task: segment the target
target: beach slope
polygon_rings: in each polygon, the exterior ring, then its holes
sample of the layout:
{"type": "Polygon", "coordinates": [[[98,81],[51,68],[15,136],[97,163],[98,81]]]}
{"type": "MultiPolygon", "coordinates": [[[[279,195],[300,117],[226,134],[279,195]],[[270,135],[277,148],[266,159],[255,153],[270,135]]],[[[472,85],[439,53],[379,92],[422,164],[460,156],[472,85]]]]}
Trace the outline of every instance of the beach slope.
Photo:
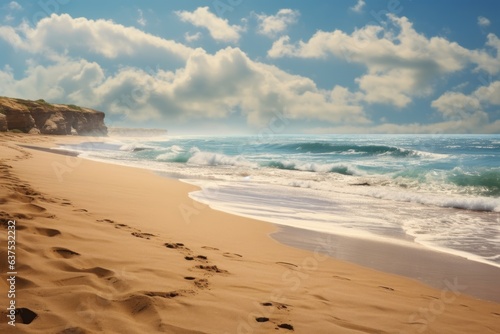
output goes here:
{"type": "Polygon", "coordinates": [[[329,333],[500,333],[500,304],[469,298],[458,280],[451,280],[439,291],[412,280],[380,272],[334,259],[326,255],[332,246],[330,238],[318,238],[315,251],[300,250],[280,244],[268,235],[277,230],[273,225],[216,211],[189,198],[187,193],[196,189],[192,186],[158,176],[149,171],[94,162],[71,156],[30,149],[18,144],[40,145],[39,141],[54,139],[43,137],[4,134],[0,139],[0,211],[2,226],[0,230],[1,310],[0,333],[11,333],[329,333]],[[9,221],[15,221],[16,243],[15,298],[7,298],[8,289],[7,238],[9,221]],[[8,306],[12,299],[19,310],[15,328],[8,324],[8,306]]]}

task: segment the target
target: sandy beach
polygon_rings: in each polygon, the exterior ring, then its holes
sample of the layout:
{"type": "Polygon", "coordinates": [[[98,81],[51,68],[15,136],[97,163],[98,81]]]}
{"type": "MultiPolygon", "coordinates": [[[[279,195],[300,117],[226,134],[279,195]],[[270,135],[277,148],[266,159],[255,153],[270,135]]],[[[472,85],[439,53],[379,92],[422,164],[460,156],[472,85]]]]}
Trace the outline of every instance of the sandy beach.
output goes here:
{"type": "MultiPolygon", "coordinates": [[[[215,211],[189,198],[187,194],[197,188],[178,181],[162,177],[150,171],[95,162],[68,155],[52,153],[21,146],[26,145],[49,147],[55,143],[86,141],[81,137],[55,137],[3,134],[0,138],[0,212],[2,225],[0,237],[0,268],[2,272],[0,333],[348,333],[500,333],[500,304],[468,295],[468,286],[452,274],[443,278],[441,288],[434,288],[412,279],[372,269],[334,258],[343,244],[334,244],[335,239],[319,235],[304,250],[281,243],[270,236],[279,229],[271,224],[215,211]],[[15,298],[6,297],[12,285],[8,280],[7,245],[9,221],[15,221],[15,298]],[[14,300],[19,311],[14,327],[8,323],[9,305],[14,300]]],[[[495,280],[486,273],[483,278],[488,289],[494,287],[495,280]]],[[[415,265],[425,268],[422,257],[415,256],[415,265]]],[[[394,262],[390,250],[385,257],[387,262],[394,262]]]]}

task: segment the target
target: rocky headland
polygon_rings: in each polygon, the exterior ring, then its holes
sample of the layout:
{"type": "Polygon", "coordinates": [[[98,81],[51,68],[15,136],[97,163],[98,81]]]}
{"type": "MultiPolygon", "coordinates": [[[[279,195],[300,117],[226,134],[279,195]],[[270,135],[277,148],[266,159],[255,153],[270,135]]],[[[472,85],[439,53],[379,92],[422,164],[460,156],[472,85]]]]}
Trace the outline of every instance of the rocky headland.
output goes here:
{"type": "Polygon", "coordinates": [[[4,132],[8,131],[35,134],[62,135],[80,135],[103,136],[107,136],[107,128],[104,122],[105,114],[99,111],[74,105],[54,104],[47,103],[43,100],[38,100],[34,101],[14,98],[0,97],[0,132],[4,132]]]}

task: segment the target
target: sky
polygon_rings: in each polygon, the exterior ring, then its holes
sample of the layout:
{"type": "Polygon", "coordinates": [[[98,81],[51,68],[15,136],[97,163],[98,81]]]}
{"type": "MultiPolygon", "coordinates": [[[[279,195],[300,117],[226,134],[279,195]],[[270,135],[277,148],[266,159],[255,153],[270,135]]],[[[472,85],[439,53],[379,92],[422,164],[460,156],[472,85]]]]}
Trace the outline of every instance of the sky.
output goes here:
{"type": "Polygon", "coordinates": [[[186,0],[153,1],[111,0],[107,1],[45,0],[0,0],[0,95],[28,99],[43,99],[52,103],[74,104],[105,111],[107,126],[166,128],[171,133],[210,134],[244,134],[264,132],[322,134],[355,133],[500,133],[500,17],[500,0],[449,0],[433,1],[401,0],[289,0],[285,1],[251,0],[186,0]]]}

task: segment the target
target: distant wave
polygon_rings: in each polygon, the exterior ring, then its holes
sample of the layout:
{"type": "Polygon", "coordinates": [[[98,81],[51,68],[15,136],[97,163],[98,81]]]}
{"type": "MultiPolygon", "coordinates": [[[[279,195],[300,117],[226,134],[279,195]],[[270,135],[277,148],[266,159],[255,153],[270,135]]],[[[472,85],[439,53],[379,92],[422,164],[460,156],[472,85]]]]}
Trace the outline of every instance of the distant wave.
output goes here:
{"type": "Polygon", "coordinates": [[[295,143],[276,145],[273,148],[291,153],[315,153],[324,154],[328,153],[347,154],[361,154],[371,156],[377,156],[386,155],[396,157],[421,157],[419,156],[439,157],[440,155],[431,153],[383,145],[358,145],[346,144],[348,145],[322,142],[307,142],[303,143],[295,143]]]}
{"type": "Polygon", "coordinates": [[[283,161],[270,161],[263,164],[264,167],[268,167],[287,170],[307,171],[314,172],[332,173],[336,173],[344,175],[356,175],[358,176],[366,174],[350,164],[342,163],[323,164],[319,163],[308,163],[296,161],[285,160],[283,161]]]}
{"type": "Polygon", "coordinates": [[[161,161],[177,163],[184,163],[193,165],[208,166],[241,166],[253,168],[263,167],[266,168],[273,168],[286,170],[307,171],[312,172],[335,173],[346,175],[365,175],[365,173],[350,164],[342,163],[334,163],[326,164],[309,162],[286,160],[272,160],[258,163],[249,161],[242,156],[230,156],[220,153],[202,151],[196,147],[192,147],[189,152],[175,145],[168,148],[166,153],[162,153],[156,157],[156,161],[161,161]]]}

